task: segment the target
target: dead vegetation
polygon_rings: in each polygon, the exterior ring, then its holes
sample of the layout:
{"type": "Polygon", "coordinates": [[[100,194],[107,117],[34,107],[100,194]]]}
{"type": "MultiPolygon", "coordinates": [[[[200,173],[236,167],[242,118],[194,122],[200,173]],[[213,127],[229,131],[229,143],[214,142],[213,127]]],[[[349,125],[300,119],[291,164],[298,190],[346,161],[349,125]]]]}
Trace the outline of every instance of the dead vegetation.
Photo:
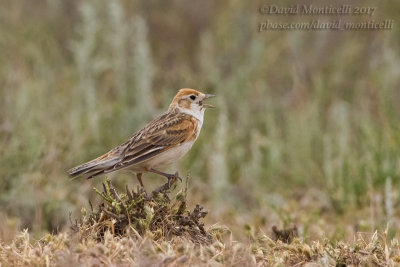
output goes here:
{"type": "Polygon", "coordinates": [[[272,237],[274,241],[278,241],[279,240],[285,243],[290,243],[294,240],[293,239],[299,236],[297,226],[295,225],[291,227],[282,229],[278,229],[275,225],[272,228],[272,237]]]}
{"type": "Polygon", "coordinates": [[[154,240],[158,240],[161,238],[168,240],[175,236],[185,237],[196,244],[209,244],[212,240],[212,236],[204,229],[204,225],[201,221],[207,214],[199,204],[191,210],[187,207],[186,201],[187,193],[187,182],[185,188],[177,193],[175,197],[171,200],[168,195],[175,184],[176,180],[172,180],[154,190],[148,194],[143,188],[138,186],[135,191],[126,187],[125,193],[120,193],[107,178],[103,185],[103,193],[95,188],[96,193],[104,200],[95,212],[92,205],[89,214],[83,209],[83,218],[80,222],[76,221],[71,228],[82,238],[94,238],[100,241],[104,238],[104,234],[108,231],[114,236],[131,236],[135,237],[149,236],[154,240]]]}
{"type": "Polygon", "coordinates": [[[311,241],[304,240],[296,225],[286,228],[272,227],[270,236],[261,232],[248,236],[248,242],[236,242],[228,227],[218,226],[205,227],[201,221],[207,214],[199,204],[190,209],[187,205],[187,186],[172,197],[171,189],[175,181],[166,184],[149,193],[139,187],[134,190],[126,188],[124,193],[119,192],[110,181],[105,180],[102,191],[95,189],[103,201],[95,210],[92,206],[90,211],[82,210],[82,220],[73,222],[72,231],[54,235],[48,234],[38,241],[33,241],[28,231],[23,231],[10,243],[0,243],[0,266],[108,266],[112,265],[125,266],[200,266],[204,265],[239,266],[398,266],[400,262],[400,247],[397,239],[388,241],[387,230],[380,234],[376,232],[372,234],[359,233],[351,243],[339,242],[332,242],[327,239],[311,241]]]}
{"type": "MultiPolygon", "coordinates": [[[[246,243],[236,242],[231,238],[220,239],[216,237],[210,244],[196,245],[185,236],[173,237],[169,241],[162,239],[154,240],[149,236],[138,237],[130,236],[115,236],[109,231],[104,232],[101,240],[89,239],[79,240],[66,233],[55,235],[48,235],[36,242],[31,242],[29,232],[24,231],[14,239],[11,244],[0,244],[0,260],[1,266],[106,266],[114,265],[123,266],[201,266],[205,265],[220,266],[357,266],[400,266],[400,253],[399,244],[397,239],[387,243],[385,233],[363,234],[358,234],[352,243],[337,242],[333,243],[327,240],[305,242],[295,237],[291,243],[285,243],[279,240],[275,241],[263,233],[246,243]]],[[[229,236],[229,231],[224,227],[209,229],[214,237],[229,236]]]]}

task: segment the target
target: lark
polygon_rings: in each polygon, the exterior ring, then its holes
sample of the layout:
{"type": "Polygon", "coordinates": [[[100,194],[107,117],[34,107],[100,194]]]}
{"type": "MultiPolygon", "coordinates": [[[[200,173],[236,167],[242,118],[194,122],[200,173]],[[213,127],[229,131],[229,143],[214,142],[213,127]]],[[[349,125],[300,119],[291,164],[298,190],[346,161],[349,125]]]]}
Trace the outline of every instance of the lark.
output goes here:
{"type": "Polygon", "coordinates": [[[198,137],[203,124],[205,110],[214,106],[204,103],[204,100],[215,96],[209,94],[205,94],[193,89],[184,88],[178,91],[169,107],[168,111],[164,114],[153,120],[133,135],[130,139],[106,153],[88,162],[68,170],[71,177],[80,176],[86,176],[88,179],[96,176],[105,174],[124,169],[135,173],[140,184],[143,188],[142,174],[146,172],[152,172],[166,177],[169,180],[179,178],[179,173],[170,174],[160,171],[165,167],[181,159],[191,148],[198,137]]]}

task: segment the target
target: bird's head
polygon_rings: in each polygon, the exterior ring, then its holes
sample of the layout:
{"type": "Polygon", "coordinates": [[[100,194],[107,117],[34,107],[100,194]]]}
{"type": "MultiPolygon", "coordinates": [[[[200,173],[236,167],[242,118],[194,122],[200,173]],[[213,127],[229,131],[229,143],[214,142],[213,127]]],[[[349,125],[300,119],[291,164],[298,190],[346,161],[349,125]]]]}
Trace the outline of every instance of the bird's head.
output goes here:
{"type": "Polygon", "coordinates": [[[215,108],[212,105],[204,103],[204,99],[205,100],[209,98],[216,97],[213,95],[205,94],[193,89],[189,89],[185,88],[186,89],[180,89],[174,98],[170,106],[170,109],[178,108],[181,112],[184,112],[192,115],[197,114],[203,116],[206,108],[215,108]]]}

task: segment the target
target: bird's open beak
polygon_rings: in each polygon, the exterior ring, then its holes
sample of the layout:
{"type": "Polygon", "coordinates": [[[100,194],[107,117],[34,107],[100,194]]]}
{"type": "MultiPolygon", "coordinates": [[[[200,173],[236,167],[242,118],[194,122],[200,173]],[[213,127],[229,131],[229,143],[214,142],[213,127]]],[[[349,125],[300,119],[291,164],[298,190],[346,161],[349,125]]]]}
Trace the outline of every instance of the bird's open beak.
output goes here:
{"type": "MultiPolygon", "coordinates": [[[[207,94],[205,94],[204,99],[204,100],[206,99],[215,97],[215,95],[207,94]]],[[[206,108],[215,108],[215,106],[208,104],[203,104],[203,107],[206,108]]]]}
{"type": "Polygon", "coordinates": [[[216,96],[215,95],[207,94],[206,93],[204,99],[212,98],[216,96]]]}

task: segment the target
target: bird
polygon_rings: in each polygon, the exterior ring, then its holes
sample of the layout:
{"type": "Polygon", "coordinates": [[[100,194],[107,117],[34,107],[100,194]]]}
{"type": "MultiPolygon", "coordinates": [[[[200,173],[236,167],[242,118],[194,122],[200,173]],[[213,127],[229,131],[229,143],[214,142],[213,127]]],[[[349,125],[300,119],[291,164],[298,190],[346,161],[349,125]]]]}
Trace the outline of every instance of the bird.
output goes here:
{"type": "Polygon", "coordinates": [[[202,93],[194,89],[184,88],[179,90],[173,99],[166,113],[165,113],[154,119],[134,134],[130,139],[118,146],[110,150],[106,153],[90,161],[68,170],[70,177],[85,176],[89,179],[101,175],[124,169],[135,173],[138,181],[143,188],[142,174],[148,172],[156,173],[167,178],[169,183],[171,179],[180,179],[178,171],[173,174],[169,174],[161,171],[163,168],[181,159],[191,148],[199,136],[203,123],[205,110],[209,108],[214,108],[214,106],[203,102],[208,99],[216,96],[202,93]]]}

